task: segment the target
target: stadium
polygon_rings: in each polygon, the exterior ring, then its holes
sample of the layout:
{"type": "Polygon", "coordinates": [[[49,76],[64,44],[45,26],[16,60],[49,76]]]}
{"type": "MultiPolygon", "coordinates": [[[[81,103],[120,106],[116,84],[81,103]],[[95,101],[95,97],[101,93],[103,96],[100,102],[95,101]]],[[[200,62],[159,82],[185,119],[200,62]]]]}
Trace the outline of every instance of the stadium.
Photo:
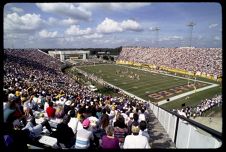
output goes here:
{"type": "Polygon", "coordinates": [[[4,138],[4,146],[5,150],[24,149],[87,149],[91,150],[112,149],[146,149],[215,148],[219,148],[222,144],[222,52],[222,48],[214,47],[193,47],[177,47],[127,46],[123,45],[112,48],[87,47],[67,48],[4,48],[3,89],[3,110],[4,122],[3,126],[4,138]]]}

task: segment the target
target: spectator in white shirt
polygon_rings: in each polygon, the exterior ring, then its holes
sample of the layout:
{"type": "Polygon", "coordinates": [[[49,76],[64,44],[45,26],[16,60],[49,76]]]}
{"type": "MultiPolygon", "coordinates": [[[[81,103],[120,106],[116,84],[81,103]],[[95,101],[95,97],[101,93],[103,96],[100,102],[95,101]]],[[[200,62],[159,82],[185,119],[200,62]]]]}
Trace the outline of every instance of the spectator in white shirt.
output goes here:
{"type": "Polygon", "coordinates": [[[142,107],[141,112],[139,115],[139,119],[138,122],[145,121],[146,121],[145,115],[145,111],[142,107]]]}
{"type": "Polygon", "coordinates": [[[67,113],[69,113],[69,115],[71,118],[68,124],[69,127],[71,127],[75,135],[77,133],[77,129],[79,120],[76,118],[77,112],[76,114],[75,110],[71,110],[67,113]]]}
{"type": "Polygon", "coordinates": [[[123,149],[149,149],[150,147],[147,137],[140,135],[139,134],[139,130],[140,132],[139,126],[132,125],[132,135],[127,135],[124,142],[123,149]]]}
{"type": "Polygon", "coordinates": [[[78,149],[88,149],[90,146],[91,141],[95,140],[94,139],[93,133],[90,131],[88,129],[90,125],[90,123],[89,119],[85,119],[82,124],[83,124],[83,129],[79,130],[78,131],[76,137],[75,148],[78,149]]]}

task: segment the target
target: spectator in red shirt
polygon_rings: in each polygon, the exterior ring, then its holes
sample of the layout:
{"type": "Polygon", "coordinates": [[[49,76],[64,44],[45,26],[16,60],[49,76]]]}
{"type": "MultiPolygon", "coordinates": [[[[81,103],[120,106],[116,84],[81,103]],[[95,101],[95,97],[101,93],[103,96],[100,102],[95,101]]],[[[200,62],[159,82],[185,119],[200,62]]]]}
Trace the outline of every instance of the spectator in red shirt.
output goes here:
{"type": "Polygon", "coordinates": [[[55,116],[56,109],[54,108],[53,107],[53,102],[49,102],[49,106],[46,110],[47,114],[49,118],[54,118],[55,116]]]}

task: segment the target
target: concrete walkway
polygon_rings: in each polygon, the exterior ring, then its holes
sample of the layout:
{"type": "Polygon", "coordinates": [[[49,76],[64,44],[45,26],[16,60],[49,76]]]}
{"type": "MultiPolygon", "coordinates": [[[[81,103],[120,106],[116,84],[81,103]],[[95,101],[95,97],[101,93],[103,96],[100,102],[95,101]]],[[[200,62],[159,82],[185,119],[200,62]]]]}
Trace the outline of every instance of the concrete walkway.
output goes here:
{"type": "Polygon", "coordinates": [[[175,149],[176,147],[175,145],[163,127],[155,116],[151,109],[148,110],[149,114],[147,119],[148,123],[148,132],[150,137],[149,142],[152,150],[153,149],[175,149]]]}

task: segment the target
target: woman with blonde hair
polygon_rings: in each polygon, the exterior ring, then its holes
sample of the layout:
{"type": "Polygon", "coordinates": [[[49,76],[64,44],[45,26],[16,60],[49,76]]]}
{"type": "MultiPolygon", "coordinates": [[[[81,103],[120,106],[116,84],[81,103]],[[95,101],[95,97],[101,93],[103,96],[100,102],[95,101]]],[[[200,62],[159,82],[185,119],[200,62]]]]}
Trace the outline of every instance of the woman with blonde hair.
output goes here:
{"type": "Polygon", "coordinates": [[[106,129],[106,135],[105,135],[102,137],[101,142],[100,144],[103,149],[120,149],[119,145],[119,141],[118,138],[114,137],[114,127],[112,126],[107,126],[106,129]]]}
{"type": "Polygon", "coordinates": [[[63,118],[65,114],[64,111],[64,107],[60,105],[59,104],[56,108],[55,115],[56,118],[63,118]]]}

